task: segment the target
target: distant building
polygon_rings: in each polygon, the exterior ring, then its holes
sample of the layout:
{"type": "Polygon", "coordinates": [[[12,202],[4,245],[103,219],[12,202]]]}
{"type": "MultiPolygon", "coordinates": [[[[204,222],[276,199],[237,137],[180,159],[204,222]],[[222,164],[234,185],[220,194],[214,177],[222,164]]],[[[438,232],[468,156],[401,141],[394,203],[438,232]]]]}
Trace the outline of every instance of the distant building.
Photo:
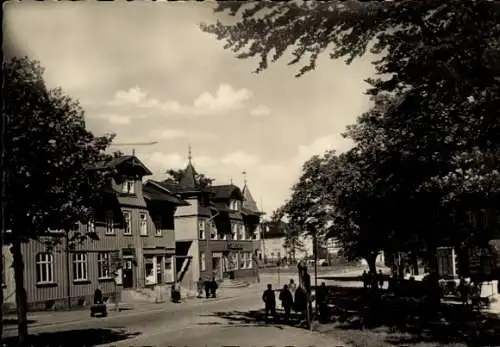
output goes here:
{"type": "MultiPolygon", "coordinates": [[[[84,242],[75,244],[68,248],[66,244],[67,237],[65,231],[49,231],[40,240],[27,242],[22,245],[22,253],[25,266],[24,280],[28,303],[30,310],[58,308],[68,306],[68,296],[72,307],[81,306],[92,301],[95,289],[100,288],[105,297],[112,297],[116,292],[121,295],[122,290],[172,283],[174,279],[174,268],[172,264],[175,254],[174,213],[177,207],[188,204],[165,190],[150,188],[143,189],[142,177],[152,174],[135,156],[125,155],[100,165],[104,169],[112,168],[117,170],[103,196],[102,203],[94,208],[94,217],[85,224],[79,224],[79,230],[69,232],[70,238],[77,232],[90,236],[84,242]],[[43,241],[61,237],[61,243],[53,250],[48,250],[43,241]],[[115,265],[118,270],[114,272],[115,265]]],[[[4,293],[6,304],[16,303],[13,299],[15,287],[12,277],[12,257],[8,247],[4,247],[3,251],[6,273],[2,274],[5,278],[4,293]]]]}

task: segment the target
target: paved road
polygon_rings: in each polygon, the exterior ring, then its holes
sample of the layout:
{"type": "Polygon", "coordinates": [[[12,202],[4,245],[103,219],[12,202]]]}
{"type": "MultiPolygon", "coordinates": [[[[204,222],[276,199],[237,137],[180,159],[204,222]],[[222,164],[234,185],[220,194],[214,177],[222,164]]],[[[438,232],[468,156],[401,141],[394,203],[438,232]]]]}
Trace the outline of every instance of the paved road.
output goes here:
{"type": "MultiPolygon", "coordinates": [[[[95,346],[99,345],[112,346],[247,346],[301,346],[330,347],[346,345],[330,337],[326,337],[318,333],[283,325],[271,324],[267,325],[261,321],[255,312],[262,309],[261,294],[266,283],[272,282],[273,276],[263,276],[261,284],[240,290],[242,294],[216,301],[190,301],[163,309],[124,312],[104,318],[98,318],[48,325],[30,327],[30,334],[47,335],[43,341],[38,340],[38,345],[81,346],[95,346]]],[[[3,337],[15,336],[16,330],[6,330],[3,337]]]]}
{"type": "MultiPolygon", "coordinates": [[[[203,301],[198,305],[180,305],[163,311],[141,312],[99,318],[77,322],[70,322],[49,326],[32,327],[29,332],[33,335],[46,333],[50,334],[40,345],[79,346],[93,346],[97,345],[114,346],[231,346],[306,346],[327,347],[344,345],[331,338],[327,339],[320,334],[297,328],[274,324],[267,325],[254,317],[253,312],[260,310],[262,306],[259,290],[255,290],[255,296],[250,294],[218,301],[203,301]]],[[[7,337],[15,335],[15,331],[8,331],[3,334],[7,337]]]]}

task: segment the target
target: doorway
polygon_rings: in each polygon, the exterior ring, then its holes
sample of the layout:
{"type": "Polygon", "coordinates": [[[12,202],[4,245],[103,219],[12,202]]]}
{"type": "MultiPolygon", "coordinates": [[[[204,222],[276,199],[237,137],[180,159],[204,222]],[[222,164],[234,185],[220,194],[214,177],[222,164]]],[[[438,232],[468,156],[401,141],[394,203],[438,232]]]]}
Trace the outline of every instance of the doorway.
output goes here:
{"type": "Polygon", "coordinates": [[[122,274],[123,280],[122,278],[123,287],[124,289],[133,288],[133,267],[132,260],[125,260],[123,266],[122,274]]]}
{"type": "Polygon", "coordinates": [[[212,255],[212,268],[213,274],[217,281],[218,280],[222,280],[224,271],[223,268],[223,259],[222,254],[217,252],[213,252],[212,255]]]}

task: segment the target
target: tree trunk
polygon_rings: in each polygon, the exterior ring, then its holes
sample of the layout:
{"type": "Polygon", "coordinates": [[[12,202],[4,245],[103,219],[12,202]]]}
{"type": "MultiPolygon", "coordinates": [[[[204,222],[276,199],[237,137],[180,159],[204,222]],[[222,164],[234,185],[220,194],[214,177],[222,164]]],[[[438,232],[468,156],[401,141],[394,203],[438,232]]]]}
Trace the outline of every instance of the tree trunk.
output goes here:
{"type": "Polygon", "coordinates": [[[365,258],[365,259],[367,262],[369,269],[370,272],[376,273],[376,260],[377,254],[370,254],[370,255],[365,258]]]}
{"type": "MultiPolygon", "coordinates": [[[[3,314],[4,298],[3,291],[4,293],[3,287],[4,283],[3,282],[3,276],[2,279],[2,289],[0,292],[0,304],[2,305],[2,309],[0,309],[0,321],[3,322],[3,314]]],[[[3,253],[3,241],[2,243],[2,258],[0,262],[0,269],[2,275],[3,273],[6,279],[7,277],[7,272],[5,268],[3,253]]],[[[3,341],[3,323],[0,327],[0,341],[3,341]]],[[[3,233],[4,231],[2,228],[1,232],[3,233]]]]}
{"type": "Polygon", "coordinates": [[[12,248],[13,262],[15,283],[17,316],[18,324],[18,342],[19,346],[24,346],[28,337],[27,312],[27,302],[26,291],[24,287],[24,268],[23,257],[21,251],[21,241],[17,239],[13,242],[12,248]]]}

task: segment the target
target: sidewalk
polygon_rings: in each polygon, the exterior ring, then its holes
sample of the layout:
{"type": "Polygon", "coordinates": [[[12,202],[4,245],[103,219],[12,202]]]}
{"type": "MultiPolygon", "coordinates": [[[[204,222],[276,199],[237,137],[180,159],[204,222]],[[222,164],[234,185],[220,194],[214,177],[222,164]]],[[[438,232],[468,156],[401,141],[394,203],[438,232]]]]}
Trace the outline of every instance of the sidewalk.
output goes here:
{"type": "MultiPolygon", "coordinates": [[[[120,311],[116,312],[114,303],[108,304],[108,315],[105,319],[111,317],[133,315],[149,311],[152,312],[167,310],[174,308],[184,308],[199,305],[205,302],[211,302],[231,299],[239,295],[241,296],[242,292],[236,293],[234,289],[224,289],[219,292],[217,297],[208,299],[202,298],[184,298],[181,304],[176,304],[169,301],[161,303],[144,302],[124,303],[119,304],[120,311]]],[[[52,311],[32,312],[28,313],[28,321],[33,321],[29,326],[30,328],[82,321],[86,321],[94,319],[90,317],[90,308],[69,311],[52,311]]],[[[17,324],[4,324],[4,331],[11,331],[17,329],[17,324]]],[[[17,315],[8,315],[4,317],[4,321],[13,320],[17,320],[17,315]]],[[[252,288],[244,294],[253,294],[252,288]]]]}

